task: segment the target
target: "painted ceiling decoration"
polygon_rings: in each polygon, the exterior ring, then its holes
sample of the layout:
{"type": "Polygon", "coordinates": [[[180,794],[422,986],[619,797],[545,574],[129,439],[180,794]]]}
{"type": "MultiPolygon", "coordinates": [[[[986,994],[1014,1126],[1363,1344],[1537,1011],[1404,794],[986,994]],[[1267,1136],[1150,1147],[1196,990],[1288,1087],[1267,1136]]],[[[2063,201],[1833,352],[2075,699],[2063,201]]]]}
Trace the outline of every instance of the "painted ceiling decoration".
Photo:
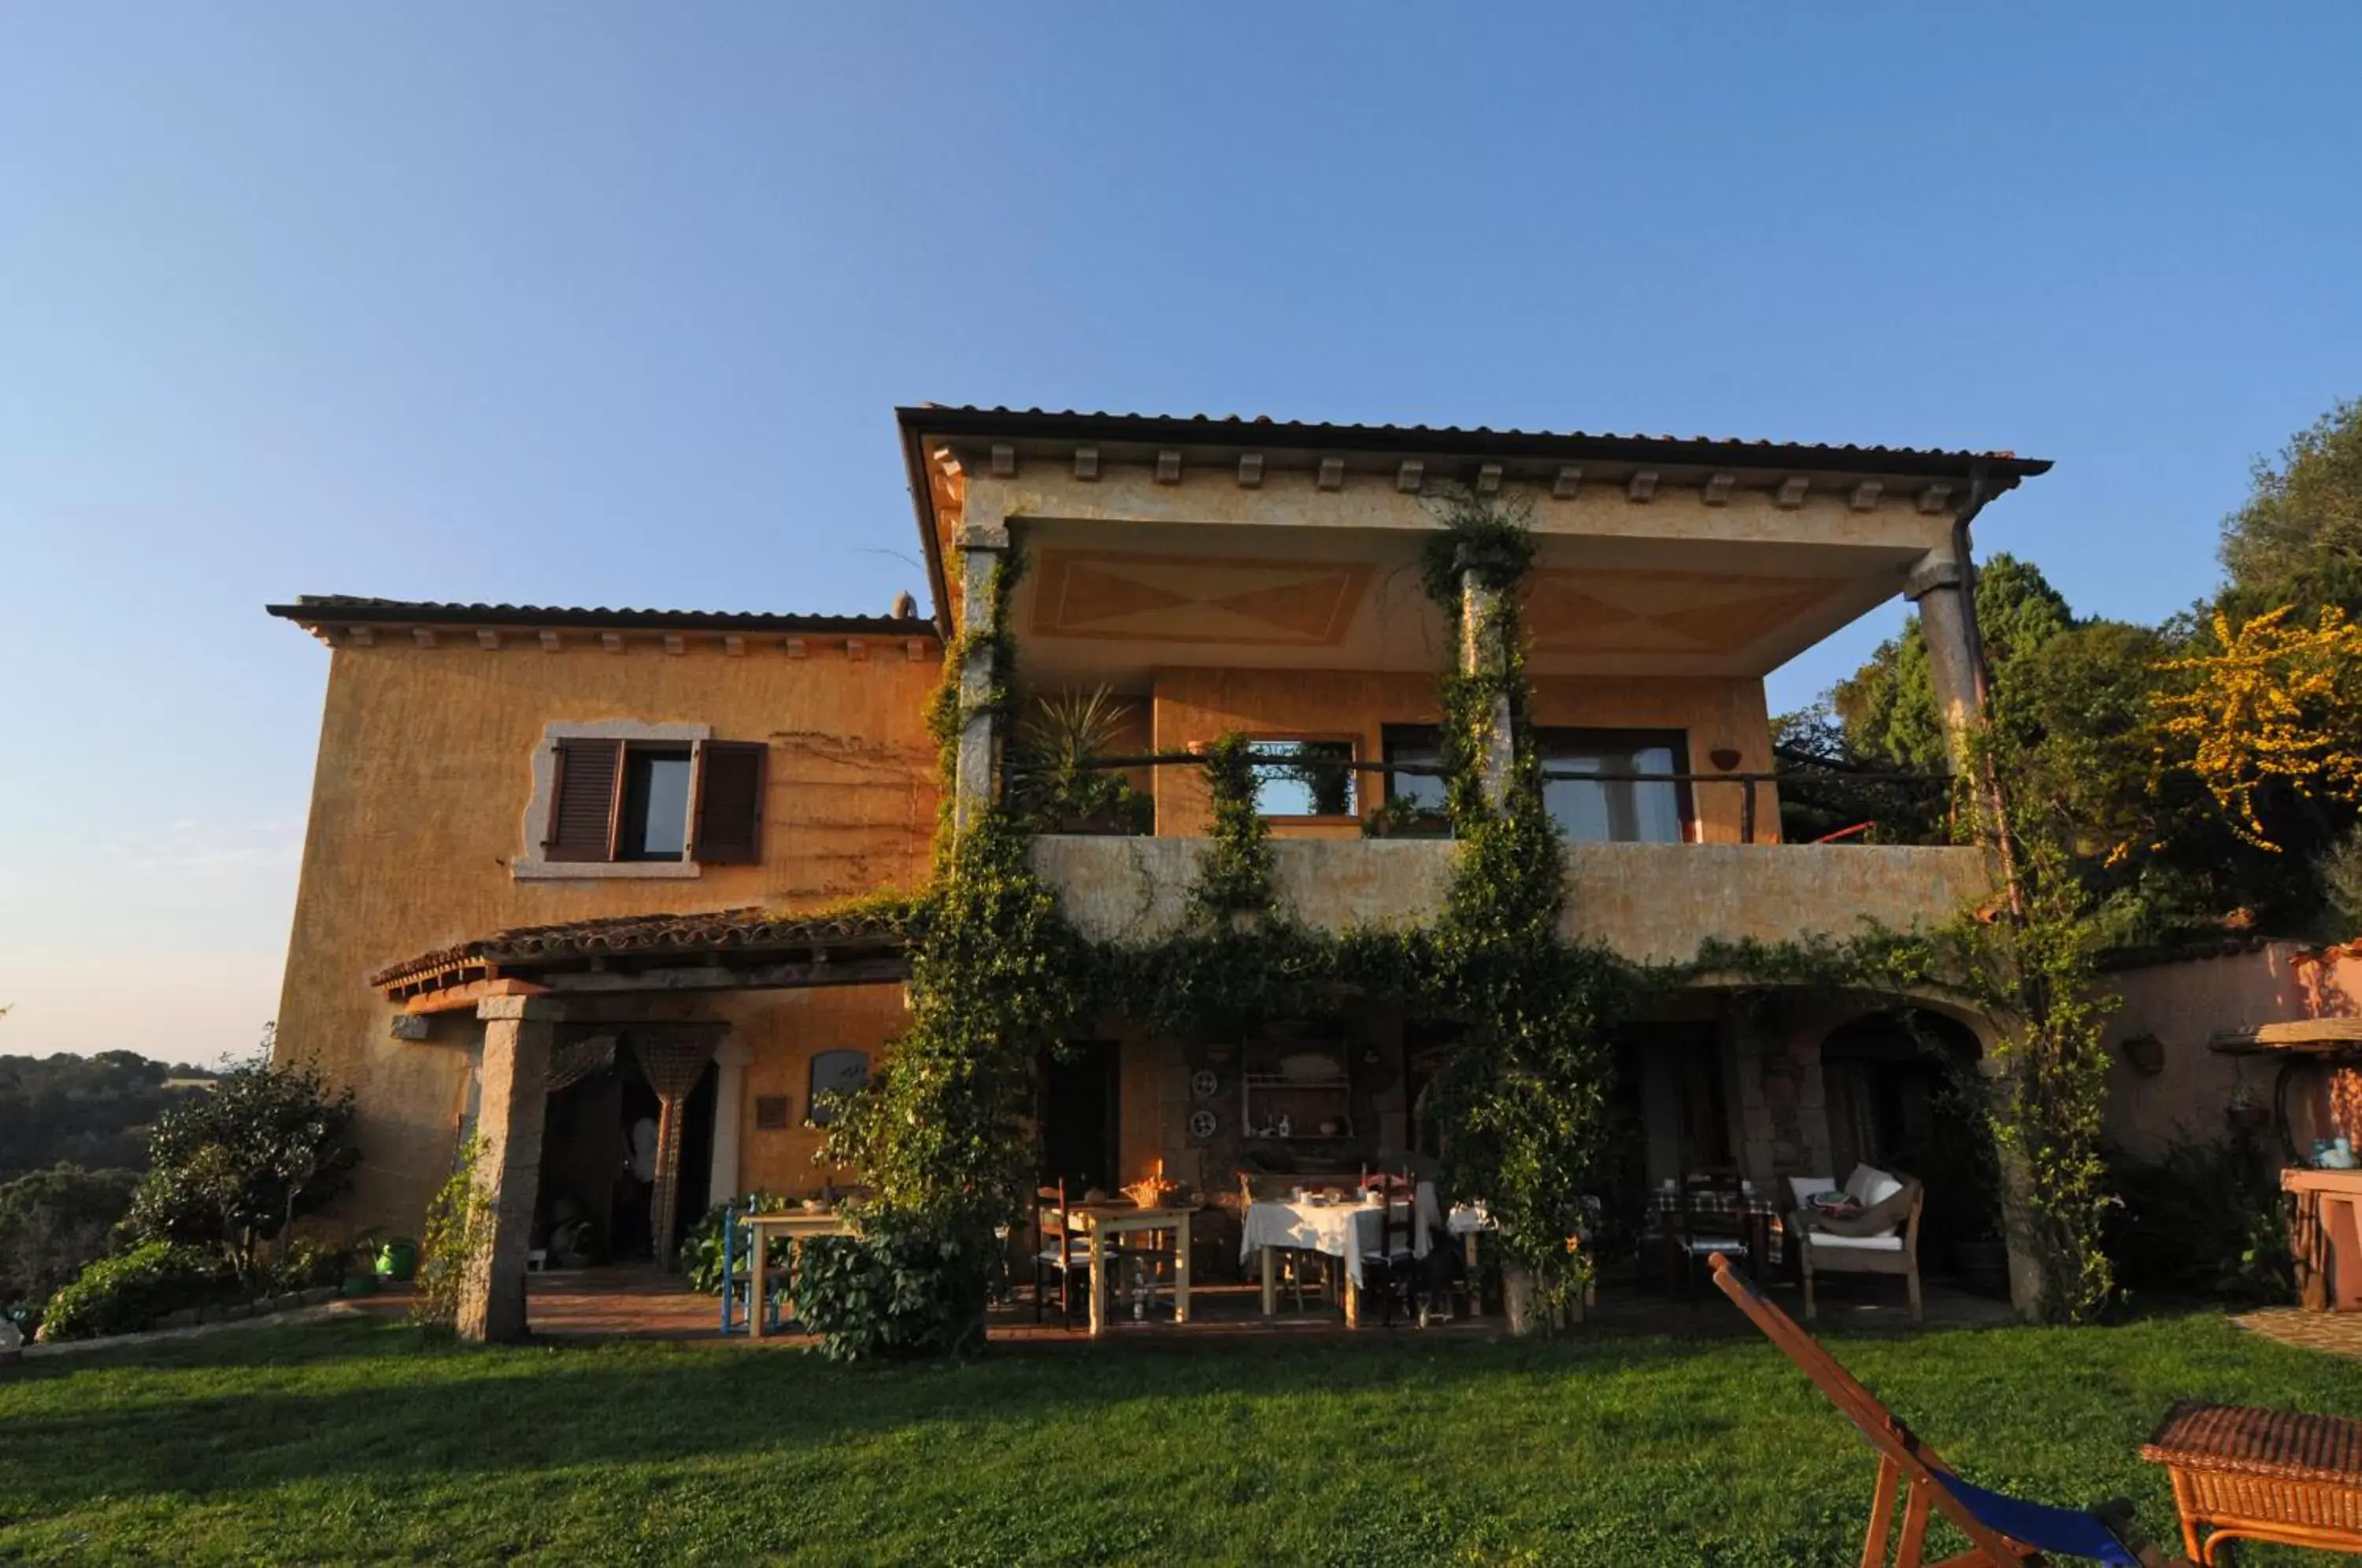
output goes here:
{"type": "Polygon", "coordinates": [[[1543,569],[1533,573],[1527,593],[1527,622],[1538,652],[1592,652],[1733,653],[1743,648],[1848,586],[1843,580],[1658,571],[1543,569]]]}
{"type": "Polygon", "coordinates": [[[1211,643],[1307,647],[1336,646],[1344,638],[1366,593],[1373,568],[1368,564],[1050,550],[1040,559],[1031,629],[1035,635],[1144,642],[1211,643]]]}

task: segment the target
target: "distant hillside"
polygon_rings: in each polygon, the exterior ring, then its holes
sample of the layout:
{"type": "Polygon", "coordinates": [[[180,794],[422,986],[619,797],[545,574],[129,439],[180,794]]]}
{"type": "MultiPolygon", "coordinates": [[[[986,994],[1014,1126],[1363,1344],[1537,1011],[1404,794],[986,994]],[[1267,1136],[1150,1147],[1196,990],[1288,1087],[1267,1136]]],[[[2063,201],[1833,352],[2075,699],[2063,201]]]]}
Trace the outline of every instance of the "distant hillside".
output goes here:
{"type": "Polygon", "coordinates": [[[189,1095],[207,1092],[214,1074],[208,1069],[152,1060],[127,1050],[88,1056],[59,1054],[46,1058],[0,1055],[0,1182],[64,1162],[90,1169],[142,1169],[147,1165],[147,1130],[165,1108],[189,1095]]]}

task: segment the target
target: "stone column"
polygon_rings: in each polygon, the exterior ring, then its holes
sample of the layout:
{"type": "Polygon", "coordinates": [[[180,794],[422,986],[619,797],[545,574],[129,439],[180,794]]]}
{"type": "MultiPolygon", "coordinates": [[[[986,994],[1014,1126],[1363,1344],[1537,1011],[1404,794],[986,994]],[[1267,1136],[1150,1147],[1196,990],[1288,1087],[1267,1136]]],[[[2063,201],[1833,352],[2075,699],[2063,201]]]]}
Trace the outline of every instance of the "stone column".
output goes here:
{"type": "Polygon", "coordinates": [[[1956,773],[1964,766],[1966,735],[1983,722],[1975,649],[1970,633],[1967,569],[1948,541],[1925,555],[1905,581],[1904,592],[1917,607],[1928,656],[1936,702],[1946,727],[1949,756],[1956,773]]]}
{"type": "Polygon", "coordinates": [[[496,997],[479,1002],[478,1017],[484,1021],[474,1183],[481,1226],[463,1279],[457,1320],[458,1338],[478,1342],[519,1339],[527,1332],[526,1273],[542,1154],[546,1090],[557,1005],[545,998],[496,997]]]}
{"type": "MultiPolygon", "coordinates": [[[[1480,570],[1464,567],[1462,572],[1462,629],[1461,667],[1463,675],[1498,674],[1506,665],[1501,591],[1483,581],[1480,570]]],[[[1515,762],[1513,722],[1507,692],[1496,692],[1477,751],[1477,762],[1484,797],[1489,807],[1499,810],[1508,790],[1515,762]]]]}
{"type": "Polygon", "coordinates": [[[734,1038],[725,1041],[714,1053],[717,1074],[708,1199],[711,1204],[723,1204],[740,1193],[746,1067],[752,1063],[754,1052],[741,1041],[734,1038]]]}
{"type": "Polygon", "coordinates": [[[997,611],[990,587],[995,568],[1005,558],[1005,546],[979,542],[966,543],[962,551],[963,588],[961,611],[964,631],[969,634],[969,649],[960,672],[960,701],[965,718],[957,745],[954,819],[955,832],[964,832],[977,815],[989,806],[993,793],[997,746],[996,716],[987,706],[998,674],[990,637],[997,628],[997,611]]]}

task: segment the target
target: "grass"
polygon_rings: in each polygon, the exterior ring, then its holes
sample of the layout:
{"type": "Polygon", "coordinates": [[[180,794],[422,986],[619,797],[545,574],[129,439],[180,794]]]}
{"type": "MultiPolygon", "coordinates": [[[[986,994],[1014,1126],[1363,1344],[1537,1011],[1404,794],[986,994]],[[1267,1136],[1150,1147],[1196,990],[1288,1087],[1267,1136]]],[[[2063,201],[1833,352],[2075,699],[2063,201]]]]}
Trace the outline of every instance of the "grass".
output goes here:
{"type": "MultiPolygon", "coordinates": [[[[1763,1342],[1614,1339],[1542,1344],[1402,1339],[1321,1344],[1182,1342],[999,1354],[968,1366],[850,1369],[791,1352],[650,1343],[466,1351],[376,1322],[342,1320],[29,1364],[0,1381],[0,1561],[282,1563],[348,1560],[991,1564],[1132,1562],[1824,1564],[1853,1560],[1872,1481],[1869,1452],[1800,1375],[1763,1342]]],[[[2095,1330],[1989,1329],[1831,1341],[1839,1356],[1974,1480],[2060,1503],[2130,1494],[2150,1530],[2170,1542],[2174,1518],[2162,1474],[2136,1453],[2156,1415],[2181,1396],[2347,1414],[2362,1409],[2362,1365],[2279,1346],[2199,1314],[2095,1330]]],[[[2247,1563],[2324,1561],[2251,1551],[2247,1563]]]]}

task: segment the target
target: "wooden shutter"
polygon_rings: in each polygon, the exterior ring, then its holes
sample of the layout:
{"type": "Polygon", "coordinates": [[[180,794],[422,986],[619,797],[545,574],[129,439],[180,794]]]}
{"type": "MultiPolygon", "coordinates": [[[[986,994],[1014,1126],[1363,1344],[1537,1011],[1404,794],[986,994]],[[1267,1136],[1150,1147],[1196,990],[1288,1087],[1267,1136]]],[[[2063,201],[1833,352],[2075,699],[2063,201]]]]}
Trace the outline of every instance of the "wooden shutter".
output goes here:
{"type": "Polygon", "coordinates": [[[615,836],[624,772],[624,743],[614,739],[562,739],[556,743],[555,775],[544,857],[549,861],[610,861],[615,858],[615,836]]]}
{"type": "Polygon", "coordinates": [[[761,743],[707,741],[700,745],[697,794],[690,857],[701,863],[756,863],[761,859],[761,824],[767,778],[767,745],[761,743]]]}

